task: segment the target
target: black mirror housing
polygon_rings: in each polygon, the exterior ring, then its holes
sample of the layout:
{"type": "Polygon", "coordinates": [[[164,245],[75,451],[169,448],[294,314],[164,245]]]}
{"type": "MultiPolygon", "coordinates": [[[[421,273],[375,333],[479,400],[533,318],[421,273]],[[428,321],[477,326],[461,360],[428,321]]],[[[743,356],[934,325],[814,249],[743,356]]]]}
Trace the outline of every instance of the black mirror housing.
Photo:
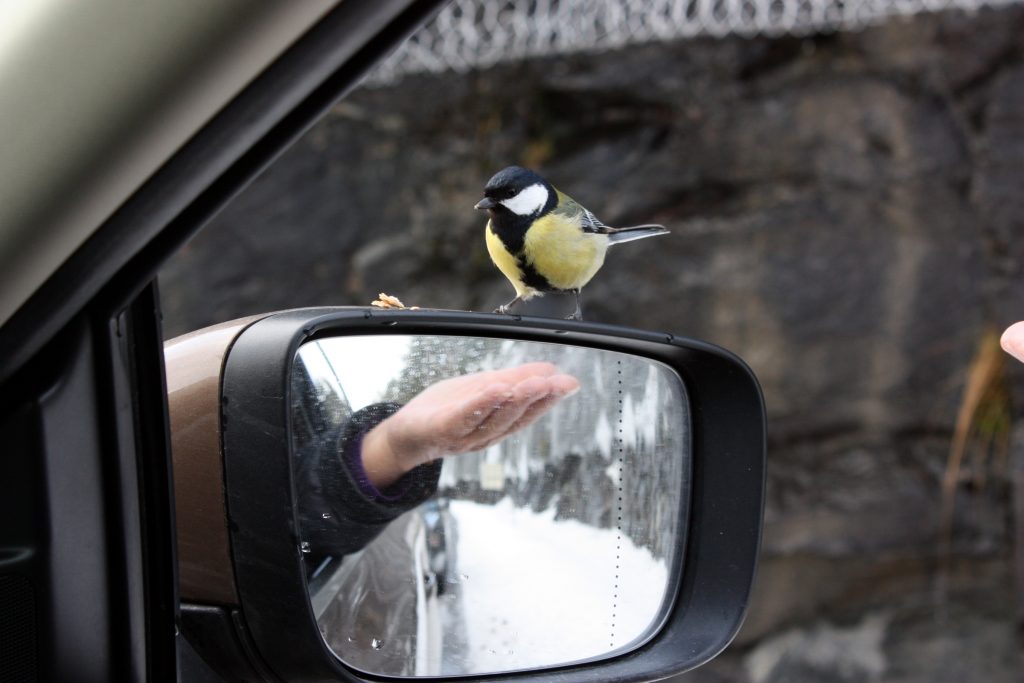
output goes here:
{"type": "Polygon", "coordinates": [[[322,308],[289,311],[271,315],[252,324],[236,338],[224,364],[221,409],[225,485],[231,552],[242,620],[263,663],[284,680],[378,681],[344,665],[324,643],[311,608],[296,516],[296,495],[289,455],[291,368],[301,343],[333,335],[429,334],[503,338],[592,347],[642,356],[668,365],[682,378],[689,399],[692,424],[692,466],[687,527],[682,535],[681,580],[663,626],[647,642],[624,654],[577,665],[489,676],[465,676],[465,680],[547,680],[554,670],[562,681],[659,679],[697,667],[720,653],[738,632],[748,605],[760,546],[764,498],[766,425],[762,395],[754,375],[739,358],[715,346],[675,336],[592,323],[449,311],[322,308]]]}

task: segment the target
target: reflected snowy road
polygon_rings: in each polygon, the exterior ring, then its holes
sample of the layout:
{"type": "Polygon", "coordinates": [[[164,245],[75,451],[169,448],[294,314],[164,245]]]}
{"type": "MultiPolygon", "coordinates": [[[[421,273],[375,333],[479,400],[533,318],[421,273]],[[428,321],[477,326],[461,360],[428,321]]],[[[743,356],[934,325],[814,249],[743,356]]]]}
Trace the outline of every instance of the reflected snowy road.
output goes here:
{"type": "Polygon", "coordinates": [[[611,529],[598,529],[574,520],[555,521],[553,508],[540,513],[514,506],[507,498],[492,507],[465,501],[452,502],[452,510],[459,526],[460,571],[467,577],[462,582],[461,618],[468,635],[468,650],[458,655],[472,662],[474,670],[506,670],[517,665],[516,651],[526,649],[539,657],[569,661],[592,656],[594,642],[606,642],[610,650],[624,645],[646,630],[653,616],[657,615],[669,580],[666,563],[611,529]],[[523,590],[529,591],[530,599],[523,599],[523,590]],[[538,604],[547,608],[538,612],[538,604]]]}
{"type": "Polygon", "coordinates": [[[599,529],[574,520],[555,520],[554,508],[537,513],[504,499],[494,506],[459,500],[450,502],[447,558],[457,561],[457,566],[432,566],[422,511],[404,515],[367,551],[347,559],[314,601],[328,644],[350,651],[362,643],[360,664],[393,675],[456,675],[471,671],[507,670],[518,666],[517,652],[529,651],[531,656],[577,660],[592,656],[595,641],[606,642],[609,650],[622,646],[645,631],[659,610],[669,585],[667,563],[610,529],[599,529]],[[394,575],[395,566],[413,567],[410,575],[394,575]],[[396,553],[410,555],[408,564],[395,562],[396,553]],[[388,613],[386,624],[367,615],[388,613]],[[334,597],[326,604],[324,592],[334,597]]]}

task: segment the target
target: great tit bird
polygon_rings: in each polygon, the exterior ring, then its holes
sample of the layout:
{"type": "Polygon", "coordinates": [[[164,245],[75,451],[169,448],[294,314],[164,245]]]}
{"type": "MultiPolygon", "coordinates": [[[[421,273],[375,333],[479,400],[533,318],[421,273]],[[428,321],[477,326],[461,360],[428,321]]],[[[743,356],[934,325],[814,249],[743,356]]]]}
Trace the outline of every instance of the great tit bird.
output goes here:
{"type": "Polygon", "coordinates": [[[538,174],[526,168],[511,166],[500,171],[488,181],[483,197],[473,208],[490,212],[486,229],[486,245],[492,261],[514,286],[517,296],[494,312],[507,313],[511,306],[547,292],[569,291],[575,294],[576,308],[571,320],[582,318],[580,291],[602,266],[609,245],[667,233],[666,227],[652,224],[621,228],[608,227],[580,204],[555,188],[538,174]]]}

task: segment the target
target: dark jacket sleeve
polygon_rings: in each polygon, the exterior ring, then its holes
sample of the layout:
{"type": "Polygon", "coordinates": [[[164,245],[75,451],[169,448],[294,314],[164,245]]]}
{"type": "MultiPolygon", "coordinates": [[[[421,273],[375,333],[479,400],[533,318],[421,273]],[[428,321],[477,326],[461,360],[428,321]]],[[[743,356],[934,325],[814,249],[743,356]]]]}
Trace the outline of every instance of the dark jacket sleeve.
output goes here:
{"type": "Polygon", "coordinates": [[[362,468],[360,451],[363,437],[368,431],[398,410],[400,406],[391,402],[372,405],[354,413],[344,426],[296,453],[296,493],[298,504],[300,538],[307,546],[312,559],[345,555],[360,550],[368,544],[394,519],[428,499],[436,490],[442,464],[440,460],[415,468],[385,490],[377,492],[369,483],[362,468]]]}

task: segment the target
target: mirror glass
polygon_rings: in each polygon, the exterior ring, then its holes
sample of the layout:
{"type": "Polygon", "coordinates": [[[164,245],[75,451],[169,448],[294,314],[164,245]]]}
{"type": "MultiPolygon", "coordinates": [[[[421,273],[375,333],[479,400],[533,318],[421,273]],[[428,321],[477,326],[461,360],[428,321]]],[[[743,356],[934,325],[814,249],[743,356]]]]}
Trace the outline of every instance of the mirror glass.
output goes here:
{"type": "Polygon", "coordinates": [[[365,673],[395,676],[454,676],[524,670],[603,658],[631,650],[652,637],[662,625],[679,579],[690,476],[690,420],[684,383],[670,367],[645,357],[570,345],[506,339],[420,335],[326,337],[306,343],[298,350],[292,382],[292,448],[299,552],[305,563],[312,609],[327,645],[344,663],[365,673]]]}

